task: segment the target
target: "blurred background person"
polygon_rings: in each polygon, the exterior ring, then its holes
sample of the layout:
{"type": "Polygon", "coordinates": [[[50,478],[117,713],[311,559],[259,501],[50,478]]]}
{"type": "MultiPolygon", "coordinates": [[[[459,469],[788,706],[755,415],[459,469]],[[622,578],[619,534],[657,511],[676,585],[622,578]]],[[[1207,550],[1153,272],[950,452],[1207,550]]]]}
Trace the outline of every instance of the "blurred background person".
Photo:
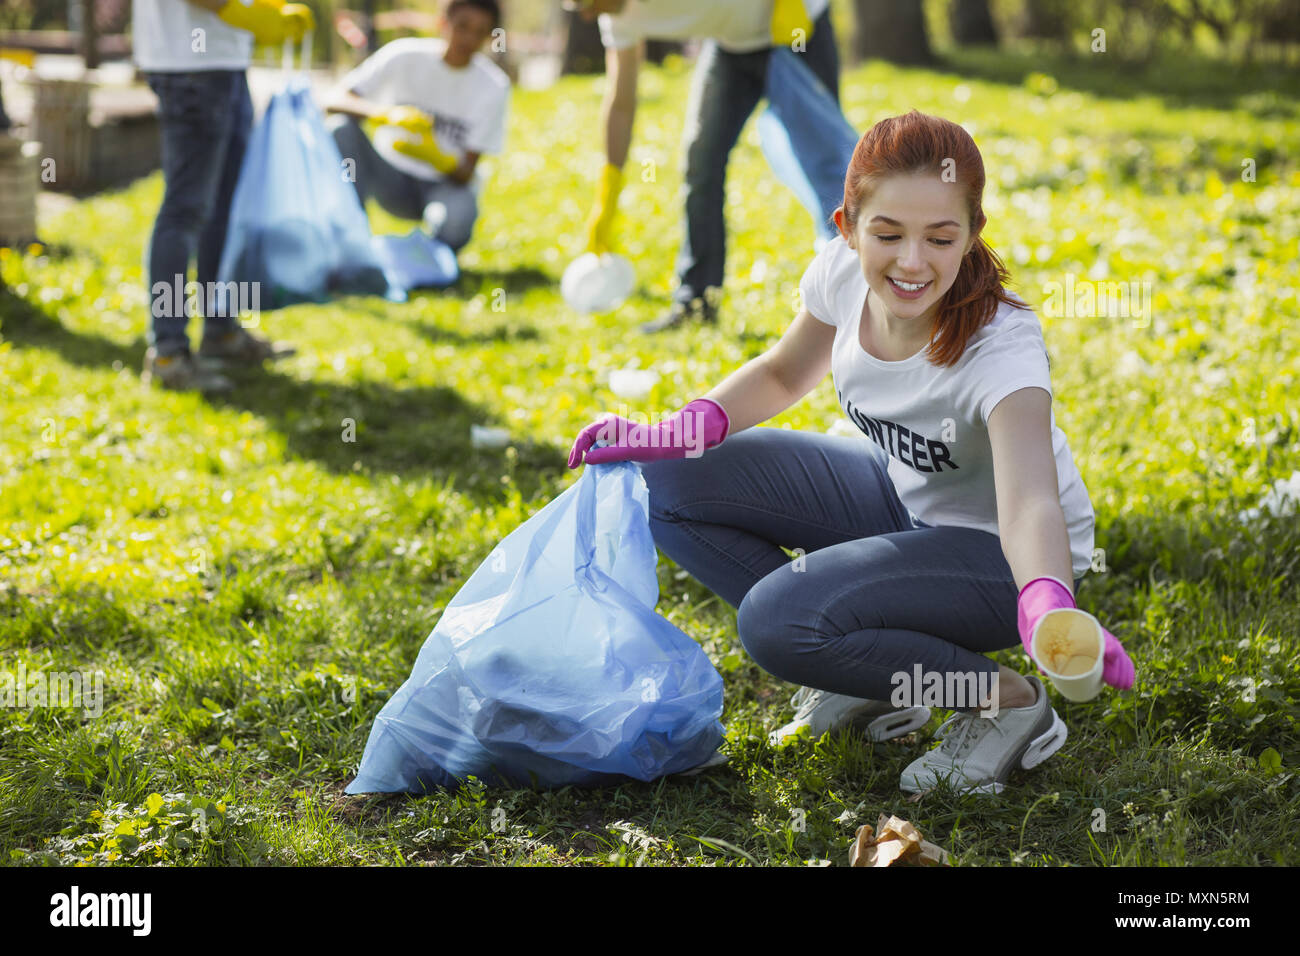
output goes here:
{"type": "Polygon", "coordinates": [[[501,23],[497,0],[449,0],[439,21],[441,37],[396,39],[380,48],[342,79],[339,90],[326,104],[326,111],[336,114],[326,121],[343,157],[355,161],[354,183],[363,206],[371,196],[388,212],[401,218],[422,220],[430,235],[457,251],[469,242],[478,214],[478,196],[484,184],[476,166],[482,154],[498,154],[503,150],[510,86],[508,75],[480,50],[501,23]],[[373,121],[373,139],[363,128],[361,120],[373,121]]]}
{"type": "Polygon", "coordinates": [[[622,169],[629,151],[637,99],[637,74],[646,39],[705,39],[695,67],[686,113],[683,242],[675,264],[678,283],[669,313],[640,327],[643,332],[653,333],[694,320],[715,324],[725,261],[724,187],[728,157],[751,113],[764,96],[769,55],[775,45],[792,45],[838,102],[839,56],[826,0],[568,0],[587,20],[597,17],[606,51],[607,90],[602,109],[606,158],[595,206],[588,221],[587,250],[598,253],[609,250],[611,225],[622,184],[622,169]]]}
{"type": "Polygon", "coordinates": [[[226,236],[230,207],[251,128],[252,110],[246,76],[254,43],[279,44],[288,39],[296,41],[314,27],[314,16],[306,5],[265,0],[133,0],[132,21],[134,60],[159,100],[165,192],[149,244],[147,269],[151,306],[149,341],[142,379],[173,390],[227,391],[233,384],[219,371],[227,366],[252,365],[293,353],[293,348],[276,345],[245,330],[228,307],[206,292],[201,296],[204,326],[197,362],[190,352],[186,309],[174,305],[189,298],[172,290],[184,288],[191,258],[197,253],[197,279],[201,290],[213,290],[226,236]]]}

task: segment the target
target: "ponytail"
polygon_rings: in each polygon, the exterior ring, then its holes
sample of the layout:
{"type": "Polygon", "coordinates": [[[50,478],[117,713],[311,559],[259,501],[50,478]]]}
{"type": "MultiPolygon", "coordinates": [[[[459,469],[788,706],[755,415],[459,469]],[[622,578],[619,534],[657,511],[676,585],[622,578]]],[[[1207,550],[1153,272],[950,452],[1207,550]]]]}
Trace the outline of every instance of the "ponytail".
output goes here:
{"type": "Polygon", "coordinates": [[[994,318],[1000,304],[1024,305],[1004,290],[1011,277],[1003,261],[981,236],[977,236],[968,253],[963,258],[956,278],[940,304],[928,354],[932,364],[949,367],[959,360],[970,337],[994,318]]]}

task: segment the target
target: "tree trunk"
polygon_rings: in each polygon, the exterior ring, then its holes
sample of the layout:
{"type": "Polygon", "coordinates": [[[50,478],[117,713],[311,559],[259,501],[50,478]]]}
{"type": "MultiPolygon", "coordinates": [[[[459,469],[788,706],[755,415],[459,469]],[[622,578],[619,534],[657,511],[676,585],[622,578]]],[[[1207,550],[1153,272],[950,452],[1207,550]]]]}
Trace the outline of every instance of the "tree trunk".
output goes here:
{"type": "Polygon", "coordinates": [[[80,0],[81,8],[81,26],[80,49],[86,71],[96,69],[99,65],[98,38],[98,25],[96,20],[94,0],[80,0]]]}
{"type": "Polygon", "coordinates": [[[921,0],[854,0],[856,23],[853,51],[858,60],[877,58],[904,65],[919,65],[932,63],[934,59],[928,40],[921,0]]]}
{"type": "Polygon", "coordinates": [[[587,22],[575,12],[570,11],[566,14],[567,20],[567,36],[560,75],[604,73],[605,53],[596,21],[587,22]]]}
{"type": "Polygon", "coordinates": [[[1018,34],[1022,37],[1063,41],[1068,38],[1069,32],[1068,18],[1060,0],[1025,0],[1019,24],[1018,34]]]}
{"type": "Polygon", "coordinates": [[[954,42],[962,46],[981,45],[998,45],[998,36],[989,9],[988,0],[950,0],[949,7],[950,25],[954,42]]]}

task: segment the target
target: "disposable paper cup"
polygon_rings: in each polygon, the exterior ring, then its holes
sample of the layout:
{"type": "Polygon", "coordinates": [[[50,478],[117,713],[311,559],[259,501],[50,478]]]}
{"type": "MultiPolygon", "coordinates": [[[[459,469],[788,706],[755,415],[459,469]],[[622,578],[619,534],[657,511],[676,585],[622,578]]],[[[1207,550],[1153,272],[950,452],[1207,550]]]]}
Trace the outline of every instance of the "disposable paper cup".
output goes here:
{"type": "Polygon", "coordinates": [[[1095,698],[1101,691],[1105,644],[1101,626],[1095,617],[1080,609],[1060,608],[1047,612],[1036,624],[1030,640],[1034,658],[1060,694],[1071,701],[1084,702],[1095,698]]]}

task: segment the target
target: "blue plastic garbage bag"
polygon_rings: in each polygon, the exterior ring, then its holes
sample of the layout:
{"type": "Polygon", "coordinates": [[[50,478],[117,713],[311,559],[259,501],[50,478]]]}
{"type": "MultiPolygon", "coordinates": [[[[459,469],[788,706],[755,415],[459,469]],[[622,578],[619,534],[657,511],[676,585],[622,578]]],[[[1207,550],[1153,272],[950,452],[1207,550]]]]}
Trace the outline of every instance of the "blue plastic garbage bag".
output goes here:
{"type": "Polygon", "coordinates": [[[418,227],[405,235],[381,235],[372,237],[372,248],[391,286],[407,291],[419,288],[441,288],[455,283],[460,273],[455,253],[448,244],[431,237],[418,227]]]}
{"type": "Polygon", "coordinates": [[[505,538],[450,602],[420,651],[410,676],[375,718],[357,776],[345,792],[424,792],[438,786],[453,788],[470,774],[491,785],[588,786],[654,778],[699,766],[714,755],[721,741],[722,679],[698,644],[654,611],[658,596],[655,547],[648,526],[648,491],[637,464],[587,465],[580,479],[505,538]]]}
{"type": "Polygon", "coordinates": [[[381,294],[397,302],[406,299],[403,291],[390,285],[371,245],[369,222],[352,184],[347,180],[342,158],[304,79],[296,75],[272,98],[265,113],[252,132],[232,202],[230,221],[219,269],[219,282],[259,282],[261,305],[276,308],[298,302],[323,300],[332,292],[381,294]]]}
{"type": "Polygon", "coordinates": [[[829,239],[838,234],[829,218],[842,201],[847,170],[859,137],[845,117],[834,97],[811,69],[789,48],[780,45],[772,50],[766,77],[767,109],[759,116],[758,125],[761,148],[775,174],[794,191],[801,204],[811,212],[818,238],[829,239]]]}

